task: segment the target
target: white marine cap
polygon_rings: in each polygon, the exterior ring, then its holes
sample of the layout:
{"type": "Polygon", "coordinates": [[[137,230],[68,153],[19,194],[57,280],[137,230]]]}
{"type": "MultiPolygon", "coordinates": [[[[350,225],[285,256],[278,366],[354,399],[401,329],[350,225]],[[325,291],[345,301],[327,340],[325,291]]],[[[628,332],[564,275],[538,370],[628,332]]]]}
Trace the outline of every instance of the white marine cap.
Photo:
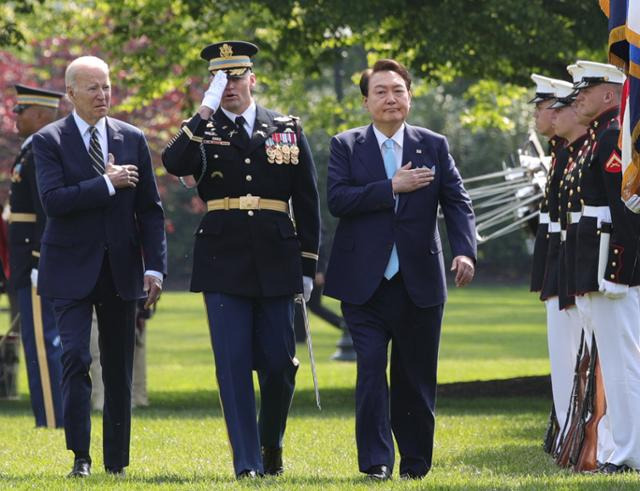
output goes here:
{"type": "Polygon", "coordinates": [[[582,80],[582,76],[584,72],[584,68],[583,68],[579,65],[576,63],[569,65],[567,67],[568,74],[569,73],[572,77],[574,85],[577,85],[582,80]]]}
{"type": "Polygon", "coordinates": [[[623,72],[614,65],[588,61],[578,60],[576,63],[583,71],[581,79],[575,86],[576,89],[580,89],[599,84],[604,83],[623,84],[626,78],[623,72]]]}
{"type": "Polygon", "coordinates": [[[572,83],[562,80],[555,80],[551,83],[554,90],[554,97],[558,100],[548,107],[554,109],[564,107],[569,105],[575,100],[576,92],[572,83]]]}
{"type": "Polygon", "coordinates": [[[531,74],[531,78],[536,85],[536,92],[534,98],[527,102],[532,103],[536,103],[555,98],[553,85],[552,84],[555,79],[537,74],[531,74]]]}

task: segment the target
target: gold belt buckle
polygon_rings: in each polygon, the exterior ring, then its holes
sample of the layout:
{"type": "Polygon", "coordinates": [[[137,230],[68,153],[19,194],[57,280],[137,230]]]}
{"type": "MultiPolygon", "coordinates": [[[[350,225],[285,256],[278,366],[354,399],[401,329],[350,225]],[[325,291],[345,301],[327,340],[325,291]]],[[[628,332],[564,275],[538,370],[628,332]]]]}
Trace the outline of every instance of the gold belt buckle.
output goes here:
{"type": "Polygon", "coordinates": [[[260,201],[260,196],[243,196],[239,198],[239,209],[244,210],[250,210],[259,209],[260,201]]]}

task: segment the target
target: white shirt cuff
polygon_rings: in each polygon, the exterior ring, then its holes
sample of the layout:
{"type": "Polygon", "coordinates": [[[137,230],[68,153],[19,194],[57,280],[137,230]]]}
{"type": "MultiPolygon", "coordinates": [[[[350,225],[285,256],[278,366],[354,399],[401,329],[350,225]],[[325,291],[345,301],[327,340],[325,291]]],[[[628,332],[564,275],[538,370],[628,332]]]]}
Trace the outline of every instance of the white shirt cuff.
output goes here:
{"type": "Polygon", "coordinates": [[[110,197],[116,194],[116,191],[112,183],[107,175],[103,175],[107,185],[110,197]]]}
{"type": "Polygon", "coordinates": [[[164,275],[160,272],[152,270],[146,270],[144,274],[145,276],[147,275],[152,276],[158,279],[162,282],[164,277],[164,275]]]}

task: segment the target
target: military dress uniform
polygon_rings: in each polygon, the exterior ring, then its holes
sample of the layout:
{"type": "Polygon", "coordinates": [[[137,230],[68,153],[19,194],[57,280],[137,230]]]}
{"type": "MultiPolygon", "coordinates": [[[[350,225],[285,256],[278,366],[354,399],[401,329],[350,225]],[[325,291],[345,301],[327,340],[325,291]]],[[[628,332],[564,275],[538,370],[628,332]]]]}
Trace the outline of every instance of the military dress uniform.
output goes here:
{"type": "MultiPolygon", "coordinates": [[[[245,472],[276,474],[282,472],[281,451],[287,416],[292,399],[298,362],[295,356],[295,339],[293,327],[293,297],[302,291],[302,276],[315,276],[319,238],[319,209],[315,167],[309,146],[297,118],[286,116],[256,105],[252,134],[247,134],[245,123],[236,124],[220,107],[208,121],[196,114],[188,121],[163,152],[163,162],[169,173],[178,176],[193,175],[198,181],[197,190],[208,209],[195,233],[191,290],[204,293],[215,360],[220,397],[232,451],[235,473],[241,478],[245,472]],[[252,375],[252,369],[257,370],[261,395],[259,418],[257,423],[252,375]],[[280,461],[274,464],[269,455],[280,461]]],[[[242,56],[246,43],[227,42],[213,45],[203,51],[202,57],[210,60],[210,67],[235,68],[249,56],[242,56]]]]}
{"type": "MultiPolygon", "coordinates": [[[[30,135],[22,144],[21,150],[12,167],[11,179],[9,231],[10,282],[17,293],[21,318],[21,335],[24,348],[31,403],[37,427],[63,427],[63,418],[61,383],[62,370],[61,359],[61,344],[51,301],[38,295],[31,281],[31,270],[37,270],[41,237],[46,220],[37,190],[34,157],[30,135]]],[[[63,94],[25,86],[17,85],[17,105],[14,110],[17,114],[31,105],[56,108],[63,94]]]]}
{"type": "MultiPolygon", "coordinates": [[[[553,400],[552,421],[554,413],[559,429],[564,427],[569,406],[575,359],[578,344],[574,339],[574,332],[570,327],[572,320],[566,312],[559,308],[559,278],[561,238],[558,197],[560,182],[568,161],[568,156],[565,139],[555,136],[550,139],[549,144],[552,158],[544,192],[544,196],[540,206],[540,223],[536,236],[532,275],[532,291],[540,291],[540,299],[545,302],[547,321],[547,339],[550,362],[553,400]]],[[[539,102],[546,99],[556,100],[564,94],[561,90],[572,89],[572,85],[563,81],[533,74],[532,78],[537,84],[536,98],[529,102],[539,102]]],[[[551,442],[550,451],[555,443],[551,442]]]]}
{"type": "MultiPolygon", "coordinates": [[[[633,285],[636,277],[638,245],[638,217],[625,208],[620,196],[622,169],[619,149],[617,145],[619,133],[618,108],[611,108],[591,121],[588,134],[590,148],[581,170],[579,183],[582,212],[577,231],[576,264],[576,303],[583,318],[595,335],[604,381],[608,417],[613,441],[613,450],[601,459],[603,463],[640,469],[640,325],[638,321],[640,310],[637,288],[625,288],[633,285]],[[612,287],[620,289],[615,295],[611,295],[612,287]],[[605,261],[599,265],[601,250],[605,261]],[[608,248],[606,240],[607,233],[609,237],[608,248]]],[[[577,62],[586,69],[578,89],[597,83],[622,83],[623,77],[613,66],[587,62],[577,62]]]]}

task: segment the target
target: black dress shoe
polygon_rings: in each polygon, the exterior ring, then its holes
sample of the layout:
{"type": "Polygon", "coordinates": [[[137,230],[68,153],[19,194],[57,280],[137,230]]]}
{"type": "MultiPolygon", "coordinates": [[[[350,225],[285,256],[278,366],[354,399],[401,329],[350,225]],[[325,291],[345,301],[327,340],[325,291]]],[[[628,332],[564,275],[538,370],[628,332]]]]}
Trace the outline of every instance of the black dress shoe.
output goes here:
{"type": "Polygon", "coordinates": [[[419,474],[412,472],[408,471],[410,472],[404,472],[400,474],[400,478],[404,480],[419,480],[423,479],[426,475],[427,474],[419,474]]]}
{"type": "Polygon", "coordinates": [[[126,476],[125,469],[123,468],[106,468],[105,470],[108,475],[111,475],[117,477],[123,478],[126,476]]]}
{"type": "Polygon", "coordinates": [[[264,472],[267,475],[277,476],[283,474],[282,448],[268,448],[262,447],[262,458],[263,462],[264,472]]]}
{"type": "Polygon", "coordinates": [[[236,476],[238,480],[247,479],[253,479],[257,478],[261,476],[257,471],[249,469],[246,469],[237,474],[237,476],[236,476]]]}
{"type": "Polygon", "coordinates": [[[633,470],[625,464],[618,465],[611,463],[606,463],[598,468],[598,473],[605,474],[615,474],[629,472],[633,470]]]}
{"type": "Polygon", "coordinates": [[[88,459],[80,458],[74,460],[72,471],[66,477],[73,478],[82,478],[90,476],[91,472],[91,461],[88,459]]]}
{"type": "Polygon", "coordinates": [[[369,468],[366,472],[368,478],[377,481],[383,481],[387,480],[391,478],[391,471],[389,467],[385,465],[376,465],[369,468]]]}

